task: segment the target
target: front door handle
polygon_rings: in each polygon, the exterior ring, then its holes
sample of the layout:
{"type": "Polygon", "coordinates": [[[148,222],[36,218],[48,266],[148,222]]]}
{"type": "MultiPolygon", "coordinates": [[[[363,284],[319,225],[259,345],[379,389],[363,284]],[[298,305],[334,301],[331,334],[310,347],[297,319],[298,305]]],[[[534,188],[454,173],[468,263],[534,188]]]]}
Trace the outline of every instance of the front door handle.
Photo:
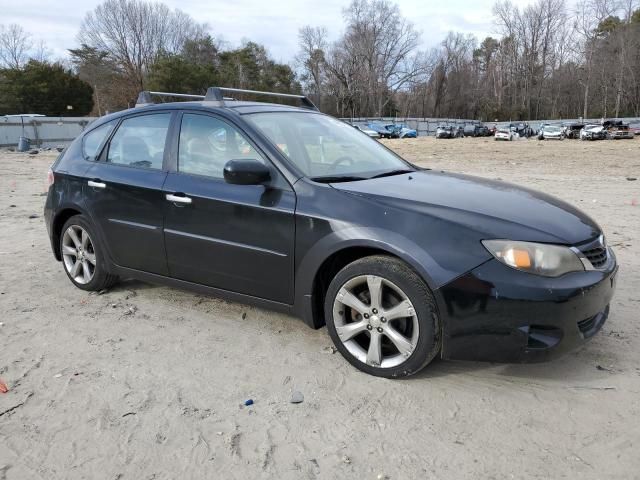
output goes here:
{"type": "Polygon", "coordinates": [[[98,188],[102,189],[106,188],[106,183],[101,182],[97,181],[89,180],[88,183],[89,186],[94,188],[98,188]]]}
{"type": "Polygon", "coordinates": [[[184,196],[180,196],[172,194],[166,194],[166,200],[170,201],[171,202],[183,204],[190,204],[192,203],[192,199],[188,197],[184,196]]]}

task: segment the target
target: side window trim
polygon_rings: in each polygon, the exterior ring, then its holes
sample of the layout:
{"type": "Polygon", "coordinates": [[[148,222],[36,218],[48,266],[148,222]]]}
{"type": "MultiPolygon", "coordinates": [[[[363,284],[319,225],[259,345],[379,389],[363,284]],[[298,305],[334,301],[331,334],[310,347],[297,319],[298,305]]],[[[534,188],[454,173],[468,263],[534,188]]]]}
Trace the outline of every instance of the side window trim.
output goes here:
{"type": "Polygon", "coordinates": [[[256,143],[242,126],[226,116],[214,112],[198,110],[185,110],[180,111],[179,117],[176,120],[176,128],[174,134],[172,147],[170,167],[169,172],[181,175],[185,175],[203,178],[221,183],[226,183],[223,178],[197,174],[186,172],[181,172],[178,165],[179,159],[179,145],[183,119],[184,115],[199,115],[212,118],[227,124],[237,130],[237,131],[261,157],[267,166],[275,172],[278,178],[273,180],[278,187],[286,190],[293,191],[293,187],[287,178],[280,170],[274,162],[271,157],[260,145],[256,143]]]}
{"type": "Polygon", "coordinates": [[[172,130],[176,127],[174,124],[180,113],[174,110],[166,110],[156,110],[148,112],[142,112],[124,116],[117,119],[117,123],[110,133],[107,139],[101,147],[100,156],[96,158],[96,162],[123,167],[144,170],[160,171],[165,172],[171,171],[170,167],[171,161],[171,154],[168,150],[173,148],[172,130]],[[137,166],[108,162],[107,157],[110,143],[124,121],[137,117],[155,114],[171,114],[169,125],[165,139],[165,143],[163,155],[163,165],[161,169],[150,169],[137,166]]]}
{"type": "Polygon", "coordinates": [[[271,160],[255,143],[245,131],[238,125],[223,116],[210,112],[193,110],[193,111],[186,110],[181,112],[180,118],[178,124],[175,151],[175,168],[174,172],[181,175],[190,175],[215,181],[225,183],[225,181],[222,177],[218,177],[188,172],[180,171],[179,161],[180,155],[180,141],[184,116],[187,115],[198,115],[204,117],[211,118],[231,127],[241,136],[262,159],[266,165],[278,171],[271,160]]]}
{"type": "Polygon", "coordinates": [[[163,161],[163,170],[169,172],[177,172],[178,153],[181,125],[182,121],[183,111],[174,111],[171,120],[169,130],[167,134],[167,142],[165,145],[165,155],[163,161]]]}
{"type": "Polygon", "coordinates": [[[125,119],[130,117],[120,117],[117,121],[115,126],[110,133],[101,148],[100,154],[96,161],[102,163],[108,163],[106,160],[107,156],[108,148],[107,148],[111,141],[113,137],[120,127],[120,126],[125,119]]]}
{"type": "Polygon", "coordinates": [[[102,155],[106,145],[110,142],[111,138],[121,123],[121,119],[115,119],[110,121],[106,122],[101,125],[91,129],[83,135],[81,149],[83,160],[94,163],[101,161],[102,155]],[[96,154],[92,160],[85,157],[85,144],[87,136],[91,134],[97,130],[105,126],[111,123],[115,125],[108,134],[107,134],[98,147],[96,154]]]}

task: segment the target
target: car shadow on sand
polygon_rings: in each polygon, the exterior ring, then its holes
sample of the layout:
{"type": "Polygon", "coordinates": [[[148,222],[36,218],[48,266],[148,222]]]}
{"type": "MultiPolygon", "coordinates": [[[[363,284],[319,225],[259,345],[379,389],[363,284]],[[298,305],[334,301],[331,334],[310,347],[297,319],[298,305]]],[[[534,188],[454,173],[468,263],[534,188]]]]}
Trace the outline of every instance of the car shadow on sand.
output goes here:
{"type": "MultiPolygon", "coordinates": [[[[503,379],[507,381],[513,381],[526,380],[525,383],[534,383],[547,382],[554,384],[561,382],[567,385],[572,385],[592,380],[609,375],[606,371],[598,371],[596,362],[597,350],[593,344],[589,343],[581,348],[562,357],[548,362],[525,364],[508,364],[484,362],[445,360],[437,357],[426,367],[417,374],[407,378],[406,381],[426,381],[446,377],[450,379],[472,377],[479,379],[503,379]]],[[[109,290],[110,293],[121,293],[134,292],[139,293],[161,289],[171,288],[131,279],[121,281],[109,290]]],[[[191,295],[196,299],[201,295],[182,289],[174,289],[184,294],[191,295]]],[[[292,335],[299,335],[298,329],[293,327],[290,331],[292,335]]],[[[220,297],[205,295],[205,297],[216,299],[220,297]]],[[[282,331],[279,335],[286,335],[287,331],[282,331]]],[[[292,317],[291,322],[299,321],[292,317]]]]}
{"type": "Polygon", "coordinates": [[[559,382],[569,386],[600,379],[606,379],[610,374],[605,370],[599,369],[587,344],[581,349],[554,360],[540,363],[507,364],[483,362],[444,360],[437,358],[423,370],[411,378],[427,380],[443,377],[470,376],[481,378],[504,379],[505,381],[524,380],[528,383],[546,383],[555,384],[559,382]]]}

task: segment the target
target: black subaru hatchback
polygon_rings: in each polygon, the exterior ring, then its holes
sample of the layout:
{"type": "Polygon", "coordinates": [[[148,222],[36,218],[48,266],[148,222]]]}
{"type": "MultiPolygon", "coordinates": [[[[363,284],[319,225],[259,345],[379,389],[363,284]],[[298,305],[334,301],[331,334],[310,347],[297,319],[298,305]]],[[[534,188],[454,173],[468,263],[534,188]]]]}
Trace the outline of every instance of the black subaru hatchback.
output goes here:
{"type": "Polygon", "coordinates": [[[300,315],[311,328],[326,327],[339,352],[355,367],[374,375],[392,378],[416,373],[435,357],[516,362],[546,360],[578,346],[598,332],[606,320],[615,285],[616,259],[597,224],[581,211],[553,197],[507,183],[418,168],[351,126],[319,112],[307,98],[297,97],[303,107],[231,100],[222,96],[237,90],[211,88],[205,97],[186,96],[192,101],[152,104],[150,91],[141,93],[139,107],[98,119],[52,165],[45,215],[53,252],[74,285],[84,290],[100,290],[125,277],[196,290],[300,315]]]}

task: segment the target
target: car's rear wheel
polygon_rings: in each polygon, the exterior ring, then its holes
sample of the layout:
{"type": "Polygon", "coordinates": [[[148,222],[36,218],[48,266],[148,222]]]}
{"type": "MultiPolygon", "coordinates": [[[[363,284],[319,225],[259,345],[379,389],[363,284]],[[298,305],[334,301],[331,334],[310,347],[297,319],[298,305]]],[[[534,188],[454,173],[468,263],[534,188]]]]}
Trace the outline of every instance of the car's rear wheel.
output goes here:
{"type": "Polygon", "coordinates": [[[404,263],[396,258],[384,256],[373,256],[358,260],[346,266],[333,279],[328,289],[325,302],[325,318],[329,333],[336,347],[347,360],[358,369],[373,375],[389,378],[401,377],[417,373],[437,355],[440,345],[440,324],[433,295],[422,279],[404,263]]]}
{"type": "Polygon", "coordinates": [[[112,286],[117,280],[117,276],[108,273],[103,253],[98,246],[93,228],[84,215],[77,215],[70,218],[63,227],[60,239],[60,250],[65,271],[67,275],[74,285],[81,289],[91,291],[98,291],[112,286]]]}

